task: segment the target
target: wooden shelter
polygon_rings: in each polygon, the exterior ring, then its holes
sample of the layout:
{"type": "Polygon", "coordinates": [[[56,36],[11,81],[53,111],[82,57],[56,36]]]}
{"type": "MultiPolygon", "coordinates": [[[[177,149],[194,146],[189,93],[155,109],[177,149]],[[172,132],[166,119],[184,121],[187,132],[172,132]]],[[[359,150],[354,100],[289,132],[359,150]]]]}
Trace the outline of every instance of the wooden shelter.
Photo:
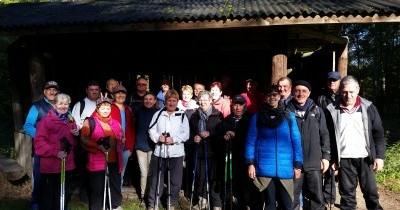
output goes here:
{"type": "Polygon", "coordinates": [[[16,4],[0,7],[0,35],[18,37],[8,48],[9,61],[8,65],[12,75],[13,107],[17,143],[25,138],[20,130],[31,102],[41,96],[43,81],[52,79],[61,83],[61,91],[69,93],[75,102],[83,97],[86,82],[90,79],[97,79],[102,82],[111,77],[121,80],[131,91],[134,78],[141,74],[150,75],[151,90],[155,92],[159,89],[158,81],[167,76],[172,80],[175,89],[179,89],[182,84],[193,84],[196,80],[207,84],[212,81],[230,78],[233,90],[237,92],[246,78],[255,78],[263,85],[276,82],[279,77],[289,75],[295,79],[301,78],[309,80],[315,88],[323,86],[327,71],[338,71],[343,75],[347,74],[347,49],[348,39],[340,34],[343,24],[354,23],[383,23],[400,22],[400,0],[355,0],[351,1],[331,0],[262,0],[256,1],[234,0],[186,1],[166,0],[122,0],[108,1],[97,1],[54,2],[50,3],[16,4]]]}

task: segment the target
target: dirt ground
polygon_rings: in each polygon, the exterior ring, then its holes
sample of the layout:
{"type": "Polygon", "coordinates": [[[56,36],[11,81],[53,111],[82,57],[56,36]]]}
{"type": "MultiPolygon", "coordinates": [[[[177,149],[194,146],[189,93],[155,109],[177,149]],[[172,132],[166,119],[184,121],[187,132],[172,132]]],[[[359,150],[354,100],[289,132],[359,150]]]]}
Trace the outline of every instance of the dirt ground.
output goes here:
{"type": "MultiPolygon", "coordinates": [[[[16,186],[9,183],[4,183],[5,186],[1,186],[1,190],[5,192],[4,194],[5,196],[4,198],[0,198],[0,203],[2,199],[25,199],[29,200],[31,188],[29,181],[19,186],[16,186]]],[[[382,205],[384,209],[391,210],[400,210],[400,195],[390,191],[384,189],[380,186],[379,193],[380,191],[380,200],[382,205]]],[[[357,201],[358,205],[357,209],[362,210],[366,210],[365,203],[361,192],[358,187],[357,196],[357,201]]],[[[132,188],[124,188],[124,199],[134,199],[138,197],[134,194],[135,190],[132,188]]],[[[337,195],[337,200],[334,209],[340,209],[339,205],[340,197],[341,196],[337,195]]]]}

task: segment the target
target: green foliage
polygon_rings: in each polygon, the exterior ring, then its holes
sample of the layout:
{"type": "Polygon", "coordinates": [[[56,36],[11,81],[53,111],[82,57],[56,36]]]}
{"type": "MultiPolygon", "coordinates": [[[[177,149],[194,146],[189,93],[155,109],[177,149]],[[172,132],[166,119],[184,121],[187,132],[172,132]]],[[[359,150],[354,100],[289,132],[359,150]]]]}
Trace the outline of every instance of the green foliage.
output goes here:
{"type": "Polygon", "coordinates": [[[349,37],[349,64],[348,73],[357,77],[361,84],[360,95],[372,100],[378,108],[386,114],[396,114],[400,113],[400,85],[400,75],[398,70],[400,65],[400,25],[391,23],[380,23],[378,24],[353,24],[345,26],[342,35],[349,37]]]}
{"type": "Polygon", "coordinates": [[[49,0],[0,0],[0,5],[3,4],[5,5],[6,4],[23,3],[32,3],[45,2],[49,2],[49,0]]]}
{"type": "Polygon", "coordinates": [[[394,144],[387,147],[386,154],[385,163],[383,171],[377,173],[377,177],[376,178],[378,183],[382,184],[388,189],[395,192],[400,192],[400,142],[398,142],[394,144]]]}

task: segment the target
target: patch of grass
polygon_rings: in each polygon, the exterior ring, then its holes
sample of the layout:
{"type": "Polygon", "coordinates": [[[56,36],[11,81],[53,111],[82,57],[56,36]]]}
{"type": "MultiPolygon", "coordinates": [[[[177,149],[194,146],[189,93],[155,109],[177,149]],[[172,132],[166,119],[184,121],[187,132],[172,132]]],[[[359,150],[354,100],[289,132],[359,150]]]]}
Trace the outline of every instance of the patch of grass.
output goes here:
{"type": "Polygon", "coordinates": [[[10,200],[0,200],[0,209],[3,210],[16,210],[14,209],[23,210],[29,210],[29,201],[25,199],[15,199],[10,200]]]}
{"type": "Polygon", "coordinates": [[[396,143],[388,146],[386,152],[386,156],[385,163],[383,171],[379,172],[376,177],[378,183],[382,184],[384,187],[394,192],[399,193],[400,191],[400,143],[399,141],[396,143]]]}

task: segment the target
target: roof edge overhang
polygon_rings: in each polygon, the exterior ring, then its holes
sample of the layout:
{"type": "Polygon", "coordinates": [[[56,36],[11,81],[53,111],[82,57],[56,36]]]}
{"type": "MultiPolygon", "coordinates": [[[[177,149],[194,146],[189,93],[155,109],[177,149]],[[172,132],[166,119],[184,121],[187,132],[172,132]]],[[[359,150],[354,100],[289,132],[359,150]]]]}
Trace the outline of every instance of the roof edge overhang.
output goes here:
{"type": "Polygon", "coordinates": [[[382,15],[376,14],[369,16],[354,15],[343,16],[345,15],[338,16],[334,15],[330,16],[322,16],[318,15],[312,16],[284,17],[250,18],[219,20],[176,21],[164,22],[145,22],[123,23],[89,23],[82,23],[62,24],[34,25],[24,26],[6,27],[0,28],[0,35],[7,36],[36,35],[50,34],[73,33],[107,32],[140,31],[162,31],[185,30],[223,29],[234,28],[259,27],[278,26],[303,25],[326,24],[350,24],[355,23],[360,24],[383,23],[400,23],[400,16],[393,13],[389,15],[382,15]]]}

